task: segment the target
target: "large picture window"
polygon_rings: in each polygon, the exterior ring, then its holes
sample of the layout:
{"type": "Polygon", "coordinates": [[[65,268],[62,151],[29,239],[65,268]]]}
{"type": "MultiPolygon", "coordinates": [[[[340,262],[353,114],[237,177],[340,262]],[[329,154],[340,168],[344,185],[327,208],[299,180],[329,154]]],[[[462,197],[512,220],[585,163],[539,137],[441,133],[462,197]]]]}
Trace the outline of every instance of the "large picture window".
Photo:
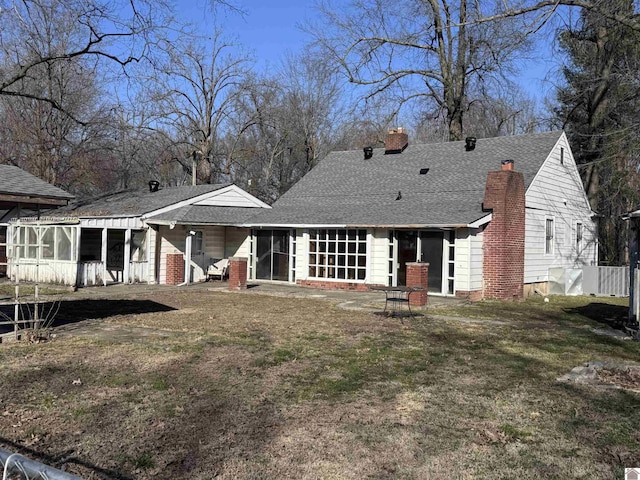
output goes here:
{"type": "Polygon", "coordinates": [[[364,281],[366,274],[366,261],[367,247],[366,240],[367,232],[363,229],[315,229],[309,231],[309,277],[314,278],[364,281]]]}

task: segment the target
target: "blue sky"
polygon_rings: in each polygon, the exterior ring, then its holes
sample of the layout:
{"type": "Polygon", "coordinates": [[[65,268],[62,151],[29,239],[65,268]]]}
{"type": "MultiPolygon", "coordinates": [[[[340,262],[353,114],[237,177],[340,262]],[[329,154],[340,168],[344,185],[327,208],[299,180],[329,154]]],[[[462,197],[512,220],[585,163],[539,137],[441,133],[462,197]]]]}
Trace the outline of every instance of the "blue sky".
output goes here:
{"type": "MultiPolygon", "coordinates": [[[[231,0],[232,4],[237,6],[244,11],[243,15],[217,7],[216,19],[226,35],[236,38],[238,43],[254,55],[257,62],[257,69],[262,70],[279,67],[285,52],[298,52],[310,39],[299,27],[301,23],[316,16],[313,0],[231,0]]],[[[539,46],[529,59],[523,60],[523,67],[517,80],[523,89],[540,103],[553,89],[548,72],[557,70],[557,58],[552,58],[553,38],[539,42],[539,46]]],[[[204,29],[214,21],[214,15],[208,7],[210,0],[176,0],[179,14],[204,29]]]]}
{"type": "MultiPolygon", "coordinates": [[[[310,18],[314,13],[312,0],[236,0],[231,3],[244,11],[244,15],[218,8],[217,21],[226,35],[237,38],[237,42],[255,55],[259,68],[266,68],[279,64],[285,52],[298,52],[309,39],[298,27],[306,18],[310,18]]],[[[204,28],[208,23],[214,20],[213,14],[207,11],[208,0],[178,0],[178,10],[181,15],[204,28]]]]}

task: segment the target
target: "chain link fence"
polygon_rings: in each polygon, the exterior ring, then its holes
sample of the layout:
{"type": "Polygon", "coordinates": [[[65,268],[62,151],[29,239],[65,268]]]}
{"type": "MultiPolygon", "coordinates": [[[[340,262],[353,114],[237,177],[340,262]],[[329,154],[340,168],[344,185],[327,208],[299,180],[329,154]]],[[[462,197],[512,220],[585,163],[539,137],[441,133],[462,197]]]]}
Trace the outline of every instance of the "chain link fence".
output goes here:
{"type": "Polygon", "coordinates": [[[27,458],[22,455],[0,448],[0,467],[2,467],[3,473],[2,480],[82,480],[82,478],[51,467],[44,464],[27,458]]]}

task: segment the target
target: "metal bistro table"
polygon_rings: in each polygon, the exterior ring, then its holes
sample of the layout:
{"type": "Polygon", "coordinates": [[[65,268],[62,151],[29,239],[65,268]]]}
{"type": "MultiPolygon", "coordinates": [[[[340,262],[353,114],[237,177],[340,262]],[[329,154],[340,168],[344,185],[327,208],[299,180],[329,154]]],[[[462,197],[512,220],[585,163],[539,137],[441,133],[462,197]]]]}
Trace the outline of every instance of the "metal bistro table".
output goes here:
{"type": "Polygon", "coordinates": [[[376,291],[381,291],[385,293],[385,304],[384,313],[388,313],[389,315],[394,316],[402,311],[402,306],[407,304],[408,311],[411,316],[415,316],[414,315],[410,307],[410,297],[412,293],[425,291],[423,287],[393,286],[372,286],[369,290],[376,291]]]}

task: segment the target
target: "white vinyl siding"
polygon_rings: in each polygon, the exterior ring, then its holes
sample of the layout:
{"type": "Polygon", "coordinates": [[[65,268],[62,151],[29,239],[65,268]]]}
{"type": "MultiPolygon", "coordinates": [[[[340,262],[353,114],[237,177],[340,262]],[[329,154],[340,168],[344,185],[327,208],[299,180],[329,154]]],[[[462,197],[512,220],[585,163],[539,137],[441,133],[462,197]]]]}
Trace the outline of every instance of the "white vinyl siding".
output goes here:
{"type": "Polygon", "coordinates": [[[249,258],[250,229],[235,227],[226,227],[224,249],[224,258],[237,257],[249,258]]]}
{"type": "Polygon", "coordinates": [[[552,267],[578,268],[582,266],[595,264],[597,259],[595,223],[573,158],[565,136],[562,135],[526,192],[525,283],[544,282],[548,280],[548,269],[552,267]],[[553,253],[546,253],[547,237],[546,232],[548,219],[552,219],[554,228],[553,253]],[[574,229],[577,222],[581,223],[583,232],[582,240],[583,250],[577,255],[574,229]],[[561,149],[564,149],[563,162],[560,161],[561,149]]]}
{"type": "Polygon", "coordinates": [[[369,277],[366,283],[378,285],[389,285],[389,268],[388,264],[389,260],[389,241],[388,236],[389,234],[387,229],[372,229],[371,234],[369,257],[369,277]]]}
{"type": "Polygon", "coordinates": [[[455,282],[456,290],[463,291],[470,291],[470,283],[471,271],[470,267],[471,249],[471,237],[469,228],[456,229],[455,246],[456,244],[455,269],[455,282]]]}
{"type": "Polygon", "coordinates": [[[470,291],[481,290],[483,286],[482,282],[483,274],[483,246],[482,241],[483,232],[479,229],[463,228],[456,230],[455,245],[456,245],[455,254],[455,287],[456,291],[470,291]]]}
{"type": "MultiPolygon", "coordinates": [[[[225,244],[226,238],[225,231],[225,227],[219,226],[200,226],[198,231],[202,231],[202,251],[198,253],[194,249],[192,254],[191,265],[193,272],[193,281],[197,282],[204,279],[206,270],[212,258],[220,259],[225,257],[225,244]]],[[[160,256],[160,284],[166,284],[166,258],[167,254],[178,253],[184,253],[186,242],[186,237],[189,233],[184,226],[176,226],[173,230],[165,226],[160,226],[160,233],[162,236],[160,256]]],[[[238,249],[242,246],[243,241],[238,242],[238,249]]],[[[194,248],[196,242],[192,242],[192,248],[194,248]]]]}
{"type": "Polygon", "coordinates": [[[194,202],[193,205],[208,206],[238,207],[253,208],[258,208],[259,204],[254,199],[243,192],[236,190],[228,190],[220,193],[213,192],[210,197],[194,202]]]}

